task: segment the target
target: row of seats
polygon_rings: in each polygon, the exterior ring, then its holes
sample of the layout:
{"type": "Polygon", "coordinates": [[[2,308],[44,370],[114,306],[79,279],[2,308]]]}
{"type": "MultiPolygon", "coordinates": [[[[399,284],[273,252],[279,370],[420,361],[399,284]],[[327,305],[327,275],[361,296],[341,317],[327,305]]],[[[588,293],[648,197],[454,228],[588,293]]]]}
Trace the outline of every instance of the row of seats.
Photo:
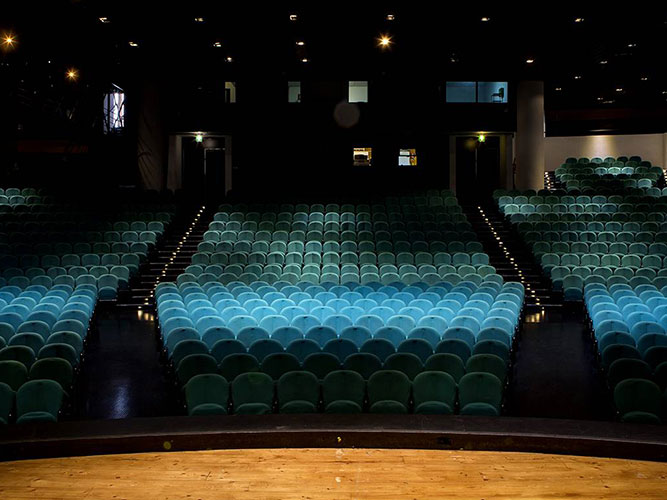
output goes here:
{"type": "MultiPolygon", "coordinates": [[[[631,162],[641,163],[643,161],[641,156],[635,155],[628,156],[622,155],[617,157],[613,157],[609,156],[604,158],[598,157],[594,157],[590,159],[587,157],[579,157],[581,158],[570,157],[566,158],[564,164],[570,165],[575,164],[589,164],[587,163],[599,164],[605,162],[609,163],[618,162],[625,164],[630,161],[631,162]]],[[[646,162],[649,166],[650,166],[650,162],[646,162]]]]}
{"type": "Polygon", "coordinates": [[[522,203],[524,204],[510,203],[506,204],[501,207],[501,211],[507,215],[518,213],[526,214],[535,213],[540,213],[544,214],[549,213],[606,213],[610,214],[639,212],[643,213],[652,212],[661,212],[664,205],[662,198],[658,199],[661,203],[651,204],[646,203],[642,204],[640,203],[636,204],[626,203],[619,204],[615,203],[591,203],[585,204],[579,203],[567,204],[563,202],[553,204],[541,203],[543,204],[522,203]]]}
{"type": "Polygon", "coordinates": [[[204,241],[198,244],[198,253],[212,254],[217,253],[225,253],[229,254],[237,252],[248,253],[258,252],[267,254],[272,253],[317,253],[321,254],[331,252],[342,254],[350,252],[360,254],[367,252],[372,253],[414,253],[418,252],[433,253],[466,253],[471,254],[484,251],[482,245],[477,241],[464,242],[453,239],[449,241],[441,241],[437,240],[427,241],[422,240],[393,242],[389,241],[362,241],[358,242],[352,241],[328,241],[324,242],[316,241],[303,242],[299,241],[292,241],[288,243],[281,241],[268,242],[264,241],[256,241],[218,242],[204,241]]]}
{"type": "Polygon", "coordinates": [[[56,421],[64,401],[74,382],[75,373],[81,358],[90,322],[98,296],[96,288],[84,285],[74,289],[65,285],[57,285],[50,289],[33,285],[24,290],[9,286],[0,288],[0,423],[8,424],[15,413],[16,423],[56,421]]]}
{"type": "Polygon", "coordinates": [[[460,414],[489,415],[500,415],[502,399],[502,383],[491,373],[475,372],[464,375],[457,384],[451,376],[444,372],[428,371],[419,374],[412,382],[401,372],[386,370],[376,372],[366,381],[354,371],[340,370],[329,373],[321,382],[311,372],[295,371],[286,373],[276,382],[264,373],[247,373],[236,378],[230,385],[223,376],[212,374],[203,374],[192,378],[185,387],[185,397],[189,415],[236,413],[234,414],[268,414],[276,410],[281,413],[313,413],[319,411],[330,413],[359,413],[365,410],[374,413],[406,414],[412,411],[422,414],[453,414],[458,405],[460,414]]]}
{"type": "MultiPolygon", "coordinates": [[[[498,204],[501,207],[511,204],[523,205],[530,204],[535,206],[544,204],[551,205],[564,204],[569,206],[573,204],[586,205],[592,204],[603,205],[610,203],[618,206],[624,204],[655,204],[656,200],[642,196],[632,195],[595,195],[591,196],[587,195],[572,196],[563,194],[559,195],[551,194],[540,195],[530,194],[519,194],[517,195],[503,195],[498,197],[498,204]]],[[[663,193],[667,197],[667,188],[664,188],[663,193]]],[[[552,193],[548,190],[547,193],[552,193]]]]}

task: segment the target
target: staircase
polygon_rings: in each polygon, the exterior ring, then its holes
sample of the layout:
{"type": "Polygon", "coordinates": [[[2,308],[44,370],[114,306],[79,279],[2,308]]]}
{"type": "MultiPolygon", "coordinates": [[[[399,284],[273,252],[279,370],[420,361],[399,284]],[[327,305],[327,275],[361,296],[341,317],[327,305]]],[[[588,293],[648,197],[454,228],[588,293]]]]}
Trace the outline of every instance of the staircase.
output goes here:
{"type": "Polygon", "coordinates": [[[212,217],[213,211],[207,210],[205,206],[200,206],[188,210],[184,210],[182,214],[177,215],[153,251],[149,256],[149,260],[141,266],[138,274],[130,280],[130,289],[119,301],[120,306],[139,308],[154,305],[154,290],[158,283],[166,281],[176,281],[177,276],[182,273],[191,262],[192,255],[197,252],[198,245],[201,241],[212,217]]]}
{"type": "Polygon", "coordinates": [[[562,305],[559,297],[554,297],[549,280],[543,276],[542,271],[535,261],[531,251],[513,229],[511,225],[491,202],[483,204],[471,205],[463,205],[463,210],[472,226],[490,259],[490,263],[506,281],[517,281],[523,283],[526,289],[526,306],[552,307],[562,305]]]}

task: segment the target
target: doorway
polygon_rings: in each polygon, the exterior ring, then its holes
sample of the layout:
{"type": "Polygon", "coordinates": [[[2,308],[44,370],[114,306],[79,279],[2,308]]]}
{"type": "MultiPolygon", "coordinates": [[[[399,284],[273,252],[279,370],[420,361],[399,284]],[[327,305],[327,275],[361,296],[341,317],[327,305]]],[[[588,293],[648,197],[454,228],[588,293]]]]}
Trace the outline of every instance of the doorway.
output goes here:
{"type": "Polygon", "coordinates": [[[205,138],[199,142],[195,137],[185,136],[181,138],[182,156],[182,185],[185,190],[198,196],[202,196],[209,200],[215,200],[223,197],[226,191],[225,160],[225,137],[217,137],[205,138]]]}
{"type": "Polygon", "coordinates": [[[456,189],[457,195],[460,199],[475,200],[489,199],[494,191],[500,184],[500,169],[501,159],[500,136],[485,136],[482,142],[479,136],[458,136],[456,140],[456,189]]]}

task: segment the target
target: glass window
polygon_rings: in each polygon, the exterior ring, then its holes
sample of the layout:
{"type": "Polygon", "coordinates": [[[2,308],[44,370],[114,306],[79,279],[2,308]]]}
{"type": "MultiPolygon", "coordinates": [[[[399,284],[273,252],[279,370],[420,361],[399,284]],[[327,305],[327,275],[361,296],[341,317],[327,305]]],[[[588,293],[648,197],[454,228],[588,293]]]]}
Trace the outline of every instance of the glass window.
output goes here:
{"type": "Polygon", "coordinates": [[[478,102],[483,103],[507,103],[507,82],[478,82],[478,102]]]}
{"type": "Polygon", "coordinates": [[[301,81],[289,81],[288,84],[288,103],[301,103],[301,81]]]}
{"type": "Polygon", "coordinates": [[[416,149],[400,149],[399,151],[398,166],[417,166],[417,160],[416,149]]]}
{"type": "Polygon", "coordinates": [[[372,148],[366,147],[354,147],[353,150],[353,165],[356,166],[366,167],[371,166],[372,160],[372,148]]]}
{"type": "Polygon", "coordinates": [[[236,101],[236,83],[234,82],[225,82],[225,103],[235,103],[236,101]]]}
{"type": "Polygon", "coordinates": [[[352,103],[361,102],[368,102],[368,81],[350,81],[349,83],[348,102],[352,103]]]}
{"type": "Polygon", "coordinates": [[[476,103],[476,82],[446,82],[446,102],[451,103],[476,103]]]}
{"type": "Polygon", "coordinates": [[[104,103],[104,133],[107,134],[122,131],[125,125],[125,109],[124,105],[125,97],[124,91],[119,87],[113,84],[111,92],[105,94],[104,103]]]}

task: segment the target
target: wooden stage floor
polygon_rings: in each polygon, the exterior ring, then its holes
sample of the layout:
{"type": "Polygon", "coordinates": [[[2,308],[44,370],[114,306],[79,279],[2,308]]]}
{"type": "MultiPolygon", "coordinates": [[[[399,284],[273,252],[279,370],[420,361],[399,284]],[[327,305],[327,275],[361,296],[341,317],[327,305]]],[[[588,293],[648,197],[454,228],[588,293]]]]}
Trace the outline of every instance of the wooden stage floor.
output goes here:
{"type": "Polygon", "coordinates": [[[0,463],[0,496],[3,500],[26,499],[71,499],[75,500],[164,499],[246,499],[250,500],[273,499],[375,499],[379,500],[402,499],[484,499],[635,498],[664,500],[667,496],[667,463],[541,454],[469,451],[356,449],[254,449],[114,455],[31,460],[0,463]]]}

